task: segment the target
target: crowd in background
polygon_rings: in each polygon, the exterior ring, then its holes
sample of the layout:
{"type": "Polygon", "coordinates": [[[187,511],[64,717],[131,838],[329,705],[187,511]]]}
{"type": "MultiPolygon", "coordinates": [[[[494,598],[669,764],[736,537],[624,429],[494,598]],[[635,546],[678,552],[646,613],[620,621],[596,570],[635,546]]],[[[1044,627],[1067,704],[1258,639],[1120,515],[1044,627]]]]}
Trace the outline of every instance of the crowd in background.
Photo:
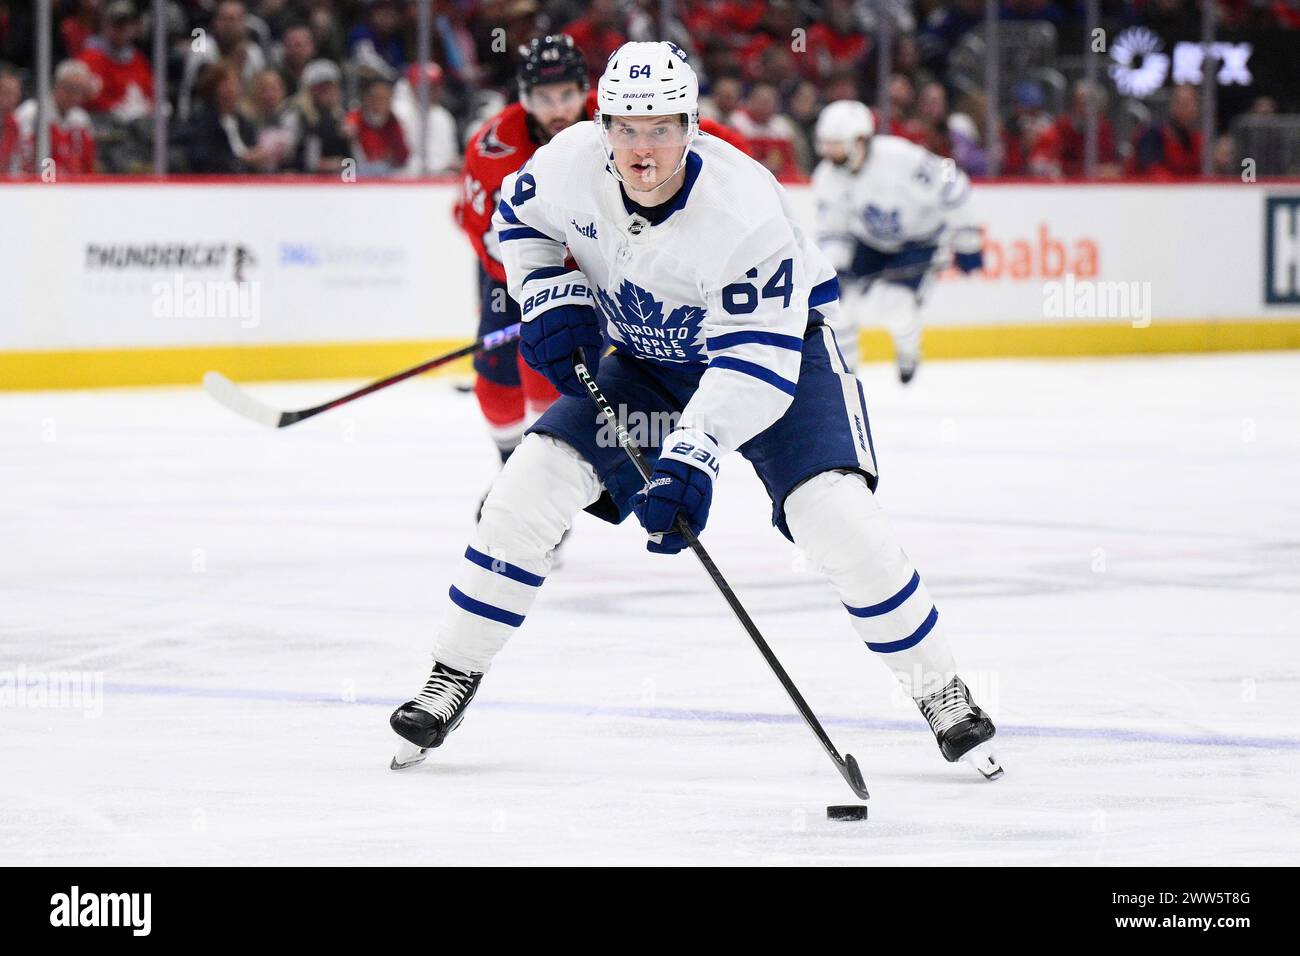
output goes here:
{"type": "MultiPolygon", "coordinates": [[[[816,161],[813,127],[823,105],[841,98],[877,103],[878,18],[882,9],[892,21],[886,132],[912,139],[980,177],[996,166],[1002,175],[1060,178],[1083,174],[1084,116],[1091,96],[1100,108],[1097,174],[1166,177],[1200,174],[1203,150],[1211,150],[1216,174],[1237,174],[1240,157],[1225,116],[1216,116],[1216,138],[1203,143],[1198,89],[1171,85],[1148,120],[1120,136],[1112,122],[1115,93],[1075,78],[1055,111],[1042,84],[1026,77],[1009,85],[991,155],[983,92],[952,83],[952,60],[962,39],[984,19],[984,0],[898,0],[881,4],[859,0],[678,0],[666,22],[660,0],[433,0],[424,156],[418,155],[420,112],[416,5],[408,0],[170,0],[166,6],[168,167],[195,174],[338,174],[350,159],[358,175],[371,177],[451,174],[459,168],[463,144],[484,119],[513,98],[516,49],[534,36],[566,31],[586,55],[594,85],[609,54],[626,40],[671,39],[687,50],[702,79],[701,113],[734,128],[750,141],[756,156],[785,182],[806,179],[816,161]]],[[[151,171],[154,99],[149,0],[61,0],[55,9],[51,98],[51,155],[63,173],[151,171]]],[[[32,4],[26,0],[0,0],[0,174],[36,173],[32,4]]],[[[1198,36],[1200,11],[1194,0],[1105,0],[1107,23],[1140,23],[1198,36]]],[[[1300,0],[1219,0],[1220,23],[1290,32],[1300,42],[1300,0]]],[[[1003,0],[1004,21],[1044,21],[1083,44],[1082,2],[1003,0]]],[[[1246,112],[1274,115],[1279,102],[1265,84],[1246,112]]]]}

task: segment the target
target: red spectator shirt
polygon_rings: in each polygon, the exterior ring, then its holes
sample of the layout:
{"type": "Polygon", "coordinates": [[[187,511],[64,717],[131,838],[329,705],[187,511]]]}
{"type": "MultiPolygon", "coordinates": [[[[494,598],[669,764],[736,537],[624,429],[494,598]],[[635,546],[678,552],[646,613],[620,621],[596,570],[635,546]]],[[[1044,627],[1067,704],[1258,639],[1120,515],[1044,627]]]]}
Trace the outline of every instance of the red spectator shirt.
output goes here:
{"type": "Polygon", "coordinates": [[[805,74],[810,74],[814,78],[828,78],[837,68],[855,66],[867,54],[869,43],[865,33],[842,34],[827,24],[819,22],[809,28],[807,36],[807,50],[812,56],[803,57],[805,74]]]}
{"type": "MultiPolygon", "coordinates": [[[[63,116],[51,115],[49,124],[51,157],[55,162],[54,170],[56,177],[65,174],[86,174],[95,172],[96,147],[89,116],[82,108],[74,107],[63,116]]],[[[14,113],[21,139],[23,171],[30,173],[44,172],[36,168],[36,101],[32,99],[22,103],[14,113]]]]}
{"type": "Polygon", "coordinates": [[[10,112],[0,124],[0,176],[4,176],[18,171],[19,158],[20,130],[14,114],[10,112]]]}
{"type": "Polygon", "coordinates": [[[575,45],[583,54],[588,65],[589,76],[594,87],[605,67],[606,62],[613,53],[627,41],[624,35],[611,28],[596,28],[589,19],[583,18],[569,24],[563,31],[573,39],[575,45]]]}
{"type": "Polygon", "coordinates": [[[153,76],[148,60],[137,50],[133,49],[131,58],[124,64],[110,55],[102,46],[92,42],[84,47],[78,58],[87,65],[100,81],[100,89],[94,98],[86,104],[86,109],[93,113],[112,111],[124,99],[130,86],[137,86],[148,102],[152,103],[153,76]]]}
{"type": "Polygon", "coordinates": [[[402,128],[395,115],[390,113],[388,120],[381,126],[373,126],[366,123],[363,110],[357,109],[348,114],[345,123],[355,129],[355,140],[367,162],[383,162],[395,168],[404,167],[409,158],[409,151],[402,128]]]}
{"type": "MultiPolygon", "coordinates": [[[[1041,174],[1042,167],[1048,167],[1065,177],[1083,176],[1085,153],[1085,132],[1076,126],[1069,113],[1059,115],[1054,123],[1042,131],[1031,146],[1029,161],[1032,173],[1041,174]]],[[[1107,117],[1098,116],[1098,163],[1108,164],[1116,162],[1116,154],[1113,130],[1107,117]]]]}

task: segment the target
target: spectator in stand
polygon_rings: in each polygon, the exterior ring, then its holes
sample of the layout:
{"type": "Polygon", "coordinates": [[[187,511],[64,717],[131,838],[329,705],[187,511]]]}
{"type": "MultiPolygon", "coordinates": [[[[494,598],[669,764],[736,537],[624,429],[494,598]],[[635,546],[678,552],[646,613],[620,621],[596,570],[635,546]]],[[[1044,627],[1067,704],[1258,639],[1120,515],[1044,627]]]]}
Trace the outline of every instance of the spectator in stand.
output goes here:
{"type": "Polygon", "coordinates": [[[337,65],[327,60],[315,60],[303,70],[302,88],[286,107],[284,125],[293,135],[294,149],[292,167],[300,171],[313,174],[337,174],[345,168],[344,163],[351,158],[351,143],[343,128],[345,115],[342,109],[341,73],[337,65]]]}
{"type": "Polygon", "coordinates": [[[627,40],[622,30],[622,20],[615,0],[592,0],[585,16],[565,26],[562,31],[571,36],[587,62],[591,86],[594,89],[604,69],[609,56],[627,40]]]}
{"type": "Polygon", "coordinates": [[[99,22],[100,0],[75,0],[70,13],[62,18],[59,24],[59,32],[65,54],[69,58],[78,58],[87,40],[95,35],[99,22]]]}
{"type": "Polygon", "coordinates": [[[283,126],[283,120],[286,98],[284,82],[280,73],[268,68],[255,76],[240,111],[251,125],[256,139],[256,144],[266,157],[261,169],[268,172],[279,170],[289,157],[293,144],[293,134],[283,126]]]}
{"type": "Polygon", "coordinates": [[[989,168],[988,152],[983,144],[983,137],[980,125],[972,115],[964,112],[954,112],[947,117],[947,128],[951,149],[951,157],[960,169],[971,176],[986,176],[989,168]]]}
{"type": "Polygon", "coordinates": [[[366,0],[365,22],[357,26],[349,33],[347,44],[349,57],[362,75],[383,78],[393,82],[406,67],[406,56],[401,37],[401,14],[395,0],[366,0]]]}
{"type": "Polygon", "coordinates": [[[1249,114],[1258,116],[1263,115],[1270,116],[1275,115],[1279,112],[1277,102],[1275,98],[1270,96],[1260,96],[1253,101],[1249,110],[1249,114]]]}
{"type": "Polygon", "coordinates": [[[238,68],[232,63],[218,62],[205,67],[195,87],[197,101],[183,138],[191,172],[198,174],[223,174],[228,175],[267,171],[274,165],[274,154],[257,145],[257,134],[253,123],[239,112],[242,85],[238,68]]]}
{"type": "Polygon", "coordinates": [[[1200,174],[1203,142],[1199,126],[1200,106],[1198,90],[1190,85],[1180,85],[1174,88],[1169,101],[1168,116],[1165,121],[1151,126],[1137,137],[1132,164],[1134,174],[1153,179],[1162,180],[1185,176],[1196,176],[1200,174]]]}
{"type": "Polygon", "coordinates": [[[799,181],[807,172],[799,168],[795,144],[799,135],[792,121],[779,112],[780,102],[776,88],[765,82],[753,87],[743,107],[732,114],[731,125],[750,142],[756,158],[766,166],[780,182],[799,181]]]}
{"type": "Polygon", "coordinates": [[[946,89],[940,84],[932,81],[922,88],[917,99],[917,112],[914,123],[917,137],[914,141],[936,155],[950,158],[952,154],[952,145],[948,129],[948,106],[946,89]]]}
{"type": "Polygon", "coordinates": [[[835,73],[821,90],[821,98],[824,103],[834,102],[838,100],[862,100],[857,74],[851,70],[843,70],[835,73]]]}
{"type": "Polygon", "coordinates": [[[1097,178],[1116,178],[1120,175],[1113,129],[1105,113],[1105,93],[1099,89],[1090,88],[1086,80],[1079,80],[1073,85],[1069,107],[1051,125],[1041,132],[1031,146],[1028,165],[1031,175],[1055,179],[1080,177],[1084,175],[1086,118],[1090,96],[1094,96],[1098,113],[1097,178]]]}
{"type": "MultiPolygon", "coordinates": [[[[779,90],[783,78],[769,75],[765,71],[772,60],[764,60],[772,51],[777,50],[790,54],[795,29],[802,27],[802,17],[794,4],[788,0],[770,0],[765,4],[761,4],[763,15],[756,29],[747,36],[737,35],[733,42],[738,45],[738,55],[743,75],[748,82],[767,82],[777,84],[779,90]]],[[[791,73],[796,72],[792,53],[788,67],[791,73]]],[[[795,77],[787,75],[785,84],[792,87],[795,77]]],[[[801,61],[809,61],[807,51],[799,53],[801,61]]]]}
{"type": "Polygon", "coordinates": [[[902,137],[914,142],[921,142],[924,137],[924,132],[913,115],[915,100],[915,94],[911,79],[900,74],[892,74],[888,88],[890,104],[890,113],[888,129],[884,130],[886,134],[902,137]]]}
{"type": "Polygon", "coordinates": [[[232,64],[236,69],[241,86],[251,81],[254,76],[266,67],[266,58],[261,48],[252,41],[248,28],[246,7],[242,0],[219,0],[210,27],[210,33],[197,38],[186,61],[178,99],[178,108],[182,118],[189,116],[195,85],[203,68],[220,60],[232,64]]]}
{"type": "Polygon", "coordinates": [[[1230,134],[1225,133],[1217,137],[1214,143],[1212,155],[1212,176],[1240,178],[1243,172],[1242,161],[1238,144],[1234,137],[1230,134]]]}
{"type": "Polygon", "coordinates": [[[21,156],[20,149],[21,135],[15,112],[20,104],[22,92],[21,81],[16,73],[4,66],[0,66],[0,177],[16,174],[20,171],[21,156]]]}
{"type": "Polygon", "coordinates": [[[312,31],[318,58],[338,62],[346,59],[344,30],[338,21],[333,4],[335,0],[305,0],[308,10],[307,21],[312,31]]]}
{"type": "Polygon", "coordinates": [[[830,0],[824,6],[824,17],[809,28],[807,36],[808,56],[805,60],[805,75],[814,80],[826,80],[838,69],[860,70],[870,50],[870,41],[864,31],[853,0],[830,0]]]}
{"type": "Polygon", "coordinates": [[[702,117],[706,117],[725,125],[731,125],[733,113],[740,107],[743,99],[743,86],[740,80],[731,76],[722,76],[715,81],[709,94],[700,101],[700,112],[702,117]]]}
{"type": "Polygon", "coordinates": [[[955,0],[955,2],[937,7],[929,15],[918,39],[921,49],[921,58],[924,65],[940,75],[946,68],[946,60],[949,54],[965,34],[981,24],[985,17],[985,0],[955,0]]]}
{"type": "Polygon", "coordinates": [[[804,81],[797,86],[794,92],[789,98],[786,112],[799,133],[797,144],[800,169],[811,170],[818,160],[815,153],[815,126],[822,107],[817,87],[813,82],[804,81]]]}
{"type": "MultiPolygon", "coordinates": [[[[90,118],[83,107],[94,89],[95,79],[85,64],[78,60],[64,60],[55,68],[51,97],[46,113],[49,122],[50,158],[54,161],[53,172],[57,178],[67,174],[86,174],[95,172],[96,144],[90,118]]],[[[33,98],[21,104],[14,113],[20,142],[22,172],[45,174],[45,168],[38,168],[36,153],[37,101],[33,98]]]]}
{"type": "Polygon", "coordinates": [[[140,24],[131,0],[112,0],[105,12],[102,32],[86,40],[80,58],[97,78],[98,90],[86,107],[90,113],[111,113],[118,122],[129,123],[152,113],[153,77],[149,62],[135,46],[140,24]]]}
{"type": "MultiPolygon", "coordinates": [[[[256,10],[257,18],[266,26],[269,37],[276,40],[282,39],[285,32],[292,25],[297,22],[296,13],[289,0],[256,0],[256,10]]],[[[269,48],[270,44],[264,44],[269,48]]]]}
{"type": "MultiPolygon", "coordinates": [[[[426,126],[425,166],[427,175],[443,175],[457,171],[460,167],[460,155],[457,146],[456,123],[452,114],[442,103],[444,73],[439,64],[430,62],[427,67],[429,98],[426,126]]],[[[421,175],[419,151],[419,64],[412,64],[394,89],[392,110],[401,125],[411,154],[402,174],[409,177],[421,175]]]]}
{"type": "Polygon", "coordinates": [[[302,71],[317,55],[315,38],[310,27],[304,23],[294,23],[285,28],[274,58],[287,96],[294,96],[300,88],[302,71]]]}
{"type": "Polygon", "coordinates": [[[1016,85],[1013,91],[1013,111],[1002,130],[1002,174],[1009,176],[1025,176],[1029,174],[1029,158],[1031,150],[1041,134],[1052,125],[1053,120],[1045,108],[1046,100],[1043,92],[1037,84],[1029,81],[1023,81],[1016,85]]]}
{"type": "Polygon", "coordinates": [[[405,167],[410,157],[410,153],[402,126],[392,111],[393,86],[386,79],[372,79],[363,93],[360,107],[348,114],[342,128],[352,142],[353,154],[359,161],[358,174],[370,177],[387,177],[395,175],[405,167]]]}

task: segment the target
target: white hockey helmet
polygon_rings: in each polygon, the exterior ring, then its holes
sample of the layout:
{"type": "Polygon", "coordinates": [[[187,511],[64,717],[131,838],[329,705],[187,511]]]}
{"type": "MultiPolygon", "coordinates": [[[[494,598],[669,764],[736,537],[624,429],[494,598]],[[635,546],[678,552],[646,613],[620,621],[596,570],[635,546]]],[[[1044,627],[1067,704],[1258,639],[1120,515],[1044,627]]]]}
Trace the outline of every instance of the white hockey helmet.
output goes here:
{"type": "MultiPolygon", "coordinates": [[[[684,115],[682,165],[698,130],[698,79],[684,51],[671,41],[626,42],[611,55],[597,86],[597,121],[607,157],[613,152],[608,132],[614,117],[627,116],[684,115]]],[[[612,167],[615,175],[621,179],[616,167],[612,167]]]]}
{"type": "Polygon", "coordinates": [[[859,139],[869,140],[875,133],[875,121],[869,108],[862,103],[854,100],[837,100],[825,106],[816,120],[815,137],[819,154],[823,153],[823,144],[836,143],[842,144],[846,150],[851,152],[859,139]]]}

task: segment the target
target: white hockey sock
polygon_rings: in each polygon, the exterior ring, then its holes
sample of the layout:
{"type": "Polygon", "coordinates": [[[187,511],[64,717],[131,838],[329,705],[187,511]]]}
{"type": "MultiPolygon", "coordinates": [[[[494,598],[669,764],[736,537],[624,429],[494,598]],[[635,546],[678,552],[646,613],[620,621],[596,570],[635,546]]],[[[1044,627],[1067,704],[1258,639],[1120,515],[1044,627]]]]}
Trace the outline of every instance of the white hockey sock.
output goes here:
{"type": "Polygon", "coordinates": [[[785,507],[786,519],[794,539],[812,563],[830,579],[860,636],[893,672],[908,695],[919,698],[940,689],[955,674],[955,663],[929,592],[896,539],[881,508],[860,474],[825,471],[804,483],[788,496],[785,507]]]}
{"type": "Polygon", "coordinates": [[[887,282],[877,282],[868,295],[868,306],[872,314],[879,316],[887,328],[894,342],[897,360],[900,365],[915,364],[920,358],[922,327],[917,293],[903,285],[887,282]]]}
{"type": "Polygon", "coordinates": [[[580,510],[595,501],[601,489],[593,469],[571,447],[550,437],[535,434],[526,436],[493,483],[474,536],[463,557],[449,593],[450,605],[434,640],[434,659],[464,672],[485,672],[510,635],[522,624],[551,565],[551,553],[580,510]]]}

